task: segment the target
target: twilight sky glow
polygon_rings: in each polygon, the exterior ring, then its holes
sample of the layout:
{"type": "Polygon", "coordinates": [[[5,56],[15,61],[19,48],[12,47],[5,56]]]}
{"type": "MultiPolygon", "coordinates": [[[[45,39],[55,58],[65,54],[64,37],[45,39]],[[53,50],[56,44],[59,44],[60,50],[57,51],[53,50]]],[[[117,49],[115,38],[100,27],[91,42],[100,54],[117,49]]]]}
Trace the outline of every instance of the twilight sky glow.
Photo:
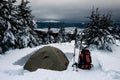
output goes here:
{"type": "Polygon", "coordinates": [[[112,16],[114,20],[119,21],[120,21],[120,0],[27,0],[31,2],[30,4],[33,11],[32,12],[36,19],[40,19],[41,21],[50,20],[57,20],[69,22],[76,22],[88,20],[85,17],[89,16],[91,12],[91,10],[93,6],[97,8],[99,8],[100,12],[103,13],[108,13],[106,12],[110,11],[112,12],[112,16]]]}

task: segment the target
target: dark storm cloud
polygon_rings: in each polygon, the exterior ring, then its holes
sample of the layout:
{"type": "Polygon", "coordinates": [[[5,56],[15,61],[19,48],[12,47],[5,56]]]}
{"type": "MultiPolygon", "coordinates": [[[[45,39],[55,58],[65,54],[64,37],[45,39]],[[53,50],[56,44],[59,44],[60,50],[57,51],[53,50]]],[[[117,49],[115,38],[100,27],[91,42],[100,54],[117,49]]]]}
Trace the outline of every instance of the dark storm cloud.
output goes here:
{"type": "Polygon", "coordinates": [[[93,6],[96,7],[100,8],[100,12],[101,10],[104,14],[104,12],[111,11],[113,14],[114,18],[118,18],[119,17],[120,9],[119,10],[120,4],[120,0],[28,0],[32,3],[29,4],[32,6],[33,14],[35,17],[35,18],[43,20],[54,20],[69,21],[83,21],[87,19],[85,17],[89,16],[90,13],[93,6]]]}

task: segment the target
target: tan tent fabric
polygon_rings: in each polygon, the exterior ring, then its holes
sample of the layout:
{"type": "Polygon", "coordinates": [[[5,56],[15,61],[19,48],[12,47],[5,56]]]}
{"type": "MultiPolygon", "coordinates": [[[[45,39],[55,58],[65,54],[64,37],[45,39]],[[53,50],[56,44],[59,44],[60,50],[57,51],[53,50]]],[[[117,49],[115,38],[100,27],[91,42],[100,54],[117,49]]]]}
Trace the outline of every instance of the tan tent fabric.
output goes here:
{"type": "Polygon", "coordinates": [[[63,52],[57,48],[49,46],[46,46],[36,51],[29,59],[26,63],[24,67],[24,69],[31,71],[34,71],[38,69],[39,68],[48,69],[52,70],[56,70],[61,71],[67,69],[67,67],[69,63],[68,59],[67,58],[63,52]]]}

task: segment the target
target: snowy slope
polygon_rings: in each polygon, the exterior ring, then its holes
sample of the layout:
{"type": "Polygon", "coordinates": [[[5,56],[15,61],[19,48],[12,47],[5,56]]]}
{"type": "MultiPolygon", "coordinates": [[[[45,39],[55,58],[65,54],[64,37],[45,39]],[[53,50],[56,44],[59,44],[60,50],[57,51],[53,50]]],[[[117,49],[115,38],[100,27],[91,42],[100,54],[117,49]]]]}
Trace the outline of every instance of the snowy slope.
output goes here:
{"type": "MultiPolygon", "coordinates": [[[[70,62],[70,63],[67,70],[63,71],[56,71],[41,69],[36,70],[38,71],[31,72],[24,70],[23,71],[23,66],[31,54],[31,53],[44,46],[47,46],[45,45],[40,46],[33,48],[28,48],[12,50],[7,52],[8,53],[4,55],[0,55],[0,80],[97,80],[120,80],[120,52],[119,54],[120,47],[118,46],[113,46],[114,50],[112,53],[104,51],[95,50],[91,50],[91,54],[94,67],[90,70],[85,70],[79,69],[79,71],[77,72],[72,71],[72,67],[70,66],[74,63],[72,62],[73,56],[74,46],[74,42],[70,42],[72,43],[65,43],[59,44],[61,43],[52,44],[48,44],[50,45],[58,48],[62,50],[68,58],[70,62]]],[[[79,50],[77,50],[76,53],[76,63],[78,58],[79,52],[79,50]]]]}

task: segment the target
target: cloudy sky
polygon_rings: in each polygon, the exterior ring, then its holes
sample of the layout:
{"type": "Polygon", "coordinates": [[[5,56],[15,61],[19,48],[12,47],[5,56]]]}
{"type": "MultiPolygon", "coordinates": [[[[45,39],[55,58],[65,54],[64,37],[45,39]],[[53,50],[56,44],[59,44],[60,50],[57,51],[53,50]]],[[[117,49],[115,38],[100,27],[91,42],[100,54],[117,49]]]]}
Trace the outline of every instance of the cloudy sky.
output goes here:
{"type": "Polygon", "coordinates": [[[77,22],[86,20],[85,16],[86,17],[89,16],[90,13],[93,6],[99,8],[99,9],[101,13],[105,13],[109,11],[111,11],[113,16],[113,19],[118,21],[119,19],[120,21],[120,15],[119,17],[120,11],[120,0],[27,0],[31,2],[30,4],[33,11],[32,12],[32,13],[35,17],[37,19],[44,20],[42,21],[47,20],[55,20],[66,21],[70,22],[72,21],[77,22]]]}

